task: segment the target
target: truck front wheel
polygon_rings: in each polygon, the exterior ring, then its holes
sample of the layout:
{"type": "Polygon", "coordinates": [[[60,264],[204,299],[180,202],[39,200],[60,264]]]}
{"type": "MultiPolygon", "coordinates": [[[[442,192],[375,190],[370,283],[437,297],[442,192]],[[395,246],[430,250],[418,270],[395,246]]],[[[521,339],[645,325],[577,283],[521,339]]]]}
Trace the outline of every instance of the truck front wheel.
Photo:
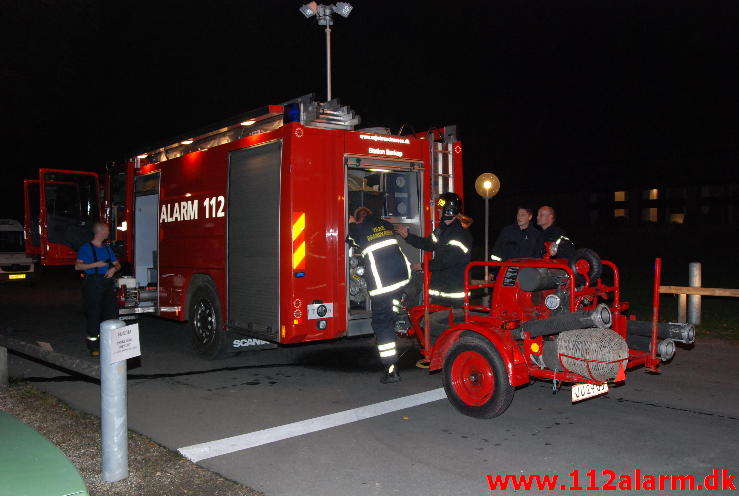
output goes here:
{"type": "Polygon", "coordinates": [[[215,359],[221,357],[225,346],[226,337],[221,322],[221,314],[219,301],[215,291],[210,287],[205,285],[196,289],[191,299],[189,313],[190,324],[192,331],[192,340],[194,348],[199,355],[208,359],[215,359]]]}
{"type": "Polygon", "coordinates": [[[448,398],[454,407],[462,413],[475,418],[492,418],[500,415],[508,408],[513,398],[515,389],[509,384],[504,362],[495,348],[484,336],[475,334],[465,336],[452,345],[444,360],[443,373],[443,383],[448,398]]]}

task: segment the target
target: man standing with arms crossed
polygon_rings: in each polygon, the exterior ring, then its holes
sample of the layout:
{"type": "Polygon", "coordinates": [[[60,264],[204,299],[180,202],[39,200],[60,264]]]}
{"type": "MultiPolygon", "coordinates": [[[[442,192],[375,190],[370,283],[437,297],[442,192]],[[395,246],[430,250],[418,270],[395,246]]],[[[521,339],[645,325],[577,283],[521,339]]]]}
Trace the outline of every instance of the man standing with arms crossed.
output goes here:
{"type": "Polygon", "coordinates": [[[83,271],[84,277],[82,285],[82,289],[86,319],[87,348],[91,356],[100,356],[99,330],[100,323],[105,320],[116,319],[118,315],[113,276],[121,267],[109,245],[105,243],[110,233],[109,228],[105,223],[97,222],[93,227],[93,239],[88,243],[83,244],[78,251],[75,270],[83,271]]]}
{"type": "MultiPolygon", "coordinates": [[[[554,258],[569,258],[573,256],[575,252],[574,245],[563,229],[554,224],[556,219],[556,213],[553,207],[545,205],[539,208],[537,216],[537,225],[541,228],[542,242],[551,242],[550,249],[550,255],[554,258]]],[[[544,254],[542,247],[542,257],[544,254]]]]}
{"type": "Polygon", "coordinates": [[[533,213],[531,209],[527,207],[520,206],[517,208],[516,223],[505,227],[501,231],[494,245],[491,260],[500,261],[516,258],[529,258],[538,257],[542,246],[541,233],[531,224],[533,213]]]}

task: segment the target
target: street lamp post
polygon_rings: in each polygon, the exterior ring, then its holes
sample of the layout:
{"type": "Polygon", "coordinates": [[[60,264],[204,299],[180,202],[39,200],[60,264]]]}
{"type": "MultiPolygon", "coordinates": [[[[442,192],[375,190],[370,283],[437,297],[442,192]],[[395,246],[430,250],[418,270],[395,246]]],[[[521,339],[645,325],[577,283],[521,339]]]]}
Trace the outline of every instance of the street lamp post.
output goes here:
{"type": "MultiPolygon", "coordinates": [[[[489,173],[483,173],[475,180],[475,187],[476,191],[485,201],[485,237],[484,260],[488,262],[489,246],[489,200],[499,192],[501,184],[498,178],[495,174],[489,173]]],[[[485,268],[485,279],[487,282],[489,273],[487,265],[485,268]]],[[[487,287],[485,291],[487,294],[487,287]]]]}
{"type": "Polygon", "coordinates": [[[314,1],[300,7],[300,12],[307,18],[317,16],[318,25],[325,26],[326,42],[326,65],[327,93],[326,102],[331,101],[332,97],[331,70],[331,27],[333,23],[332,13],[336,13],[346,18],[349,15],[353,8],[348,2],[339,2],[330,5],[318,4],[314,1]]]}

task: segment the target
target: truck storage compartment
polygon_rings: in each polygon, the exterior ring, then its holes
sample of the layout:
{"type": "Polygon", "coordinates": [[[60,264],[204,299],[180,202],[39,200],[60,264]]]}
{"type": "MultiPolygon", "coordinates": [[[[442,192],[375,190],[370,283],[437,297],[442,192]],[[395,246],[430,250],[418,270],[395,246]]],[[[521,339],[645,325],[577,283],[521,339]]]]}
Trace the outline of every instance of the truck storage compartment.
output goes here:
{"type": "Polygon", "coordinates": [[[278,141],[263,145],[231,152],[229,156],[228,241],[228,284],[228,325],[249,335],[273,341],[279,341],[279,288],[280,268],[279,264],[280,182],[282,143],[278,141]]]}

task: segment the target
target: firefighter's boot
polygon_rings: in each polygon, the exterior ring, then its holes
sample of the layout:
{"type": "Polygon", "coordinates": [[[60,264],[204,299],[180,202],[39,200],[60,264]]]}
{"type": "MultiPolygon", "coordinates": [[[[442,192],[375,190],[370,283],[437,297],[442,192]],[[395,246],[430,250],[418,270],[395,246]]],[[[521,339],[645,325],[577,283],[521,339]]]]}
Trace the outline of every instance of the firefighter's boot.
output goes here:
{"type": "Polygon", "coordinates": [[[399,382],[403,379],[399,375],[396,364],[391,364],[384,372],[379,381],[384,384],[395,383],[399,382]]]}
{"type": "Polygon", "coordinates": [[[395,340],[379,344],[378,345],[378,349],[380,360],[385,368],[384,372],[379,381],[384,384],[399,382],[400,378],[397,371],[397,352],[395,340]]]}
{"type": "Polygon", "coordinates": [[[88,336],[86,340],[87,348],[89,353],[91,357],[96,357],[100,356],[100,346],[99,335],[94,336],[88,336]]]}

